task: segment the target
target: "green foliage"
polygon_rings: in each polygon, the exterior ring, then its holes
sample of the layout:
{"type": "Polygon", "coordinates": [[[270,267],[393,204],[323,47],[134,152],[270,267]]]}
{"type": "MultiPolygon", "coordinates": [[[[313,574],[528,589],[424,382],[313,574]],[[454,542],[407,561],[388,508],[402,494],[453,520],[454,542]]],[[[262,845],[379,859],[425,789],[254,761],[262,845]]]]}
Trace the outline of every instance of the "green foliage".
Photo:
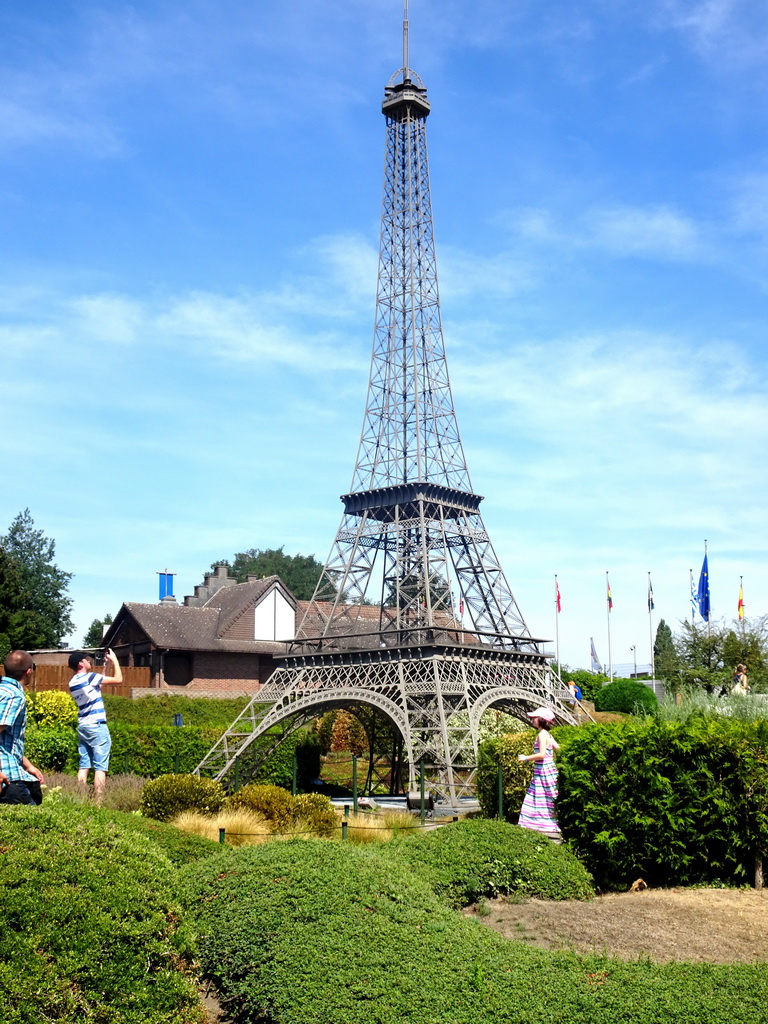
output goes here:
{"type": "Polygon", "coordinates": [[[618,679],[603,688],[595,695],[594,702],[596,711],[617,712],[631,714],[638,712],[652,712],[658,705],[657,697],[651,688],[635,680],[618,679]]]}
{"type": "Polygon", "coordinates": [[[560,668],[560,676],[565,686],[569,680],[573,680],[581,689],[583,699],[594,701],[596,695],[604,686],[608,682],[608,677],[602,674],[596,674],[586,670],[572,670],[563,664],[560,668]]]}
{"type": "Polygon", "coordinates": [[[516,822],[524,798],[533,774],[532,762],[518,762],[518,753],[531,754],[536,733],[533,729],[528,729],[522,732],[512,733],[486,740],[479,747],[476,779],[477,795],[483,815],[489,818],[498,816],[498,769],[501,764],[503,780],[502,803],[504,820],[516,822]]]}
{"type": "Polygon", "coordinates": [[[301,790],[309,789],[312,782],[320,776],[320,744],[316,733],[307,730],[296,732],[284,740],[257,771],[254,777],[255,781],[281,786],[287,789],[292,789],[294,759],[295,754],[297,765],[297,787],[301,790]]]}
{"type": "Polygon", "coordinates": [[[290,811],[294,822],[305,822],[308,829],[322,837],[329,837],[335,834],[339,828],[339,820],[330,799],[326,796],[316,793],[298,794],[292,798],[290,811]]]}
{"type": "Polygon", "coordinates": [[[678,681],[680,662],[674,643],[671,629],[663,618],[658,623],[654,645],[654,664],[657,677],[674,683],[678,681]]]}
{"type": "Polygon", "coordinates": [[[228,797],[226,801],[228,807],[237,808],[244,808],[262,816],[270,823],[275,831],[279,831],[286,827],[291,819],[292,796],[285,788],[271,784],[257,784],[253,783],[243,787],[235,793],[228,797]]]}
{"type": "Polygon", "coordinates": [[[223,699],[215,698],[198,698],[181,695],[164,693],[157,696],[149,696],[135,699],[104,694],[105,707],[110,724],[118,721],[132,725],[146,725],[173,726],[174,714],[182,714],[183,728],[192,727],[222,730],[232,724],[249,701],[248,697],[223,699]]]}
{"type": "Polygon", "coordinates": [[[193,775],[176,774],[160,776],[147,782],[142,792],[141,803],[142,814],[160,821],[168,821],[183,811],[192,810],[211,815],[217,813],[224,805],[225,793],[221,784],[213,780],[193,775]]]}
{"type": "Polygon", "coordinates": [[[172,824],[139,815],[111,810],[109,814],[110,820],[114,821],[127,833],[135,834],[148,839],[175,865],[179,866],[189,864],[220,852],[219,844],[201,836],[183,832],[172,824]]]}
{"type": "MultiPolygon", "coordinates": [[[[185,869],[189,907],[199,930],[198,952],[203,972],[217,984],[233,1021],[276,1024],[538,1024],[650,1024],[763,1024],[768,996],[768,974],[762,965],[713,966],[685,964],[655,965],[645,961],[623,962],[603,957],[550,952],[509,941],[444,905],[421,870],[392,856],[391,848],[304,840],[231,850],[185,869]]],[[[494,853],[483,889],[494,889],[498,870],[494,853]]],[[[487,822],[509,834],[526,830],[487,822]]],[[[460,827],[449,825],[430,835],[441,836],[460,827]]],[[[497,854],[503,857],[503,836],[497,854]]]]}
{"type": "Polygon", "coordinates": [[[653,714],[661,721],[670,721],[685,722],[695,717],[726,718],[730,720],[753,721],[768,718],[768,701],[759,696],[739,695],[716,697],[701,690],[689,690],[681,693],[679,703],[676,695],[664,697],[653,714]]]}
{"type": "Polygon", "coordinates": [[[5,635],[9,648],[30,649],[59,646],[63,637],[74,629],[71,616],[72,601],[66,594],[72,574],[59,569],[54,563],[55,542],[45,537],[43,531],[34,529],[34,523],[28,507],[13,520],[6,535],[0,537],[0,605],[0,633],[5,635]]]}
{"type": "Polygon", "coordinates": [[[219,737],[220,730],[167,726],[132,726],[119,721],[115,722],[110,721],[109,726],[112,742],[110,768],[112,772],[131,772],[147,777],[154,777],[175,772],[181,774],[193,771],[219,737]]]}
{"type": "Polygon", "coordinates": [[[482,819],[471,819],[432,831],[396,837],[388,845],[388,850],[400,866],[406,866],[428,880],[431,888],[449,906],[464,906],[483,897],[504,894],[545,899],[586,899],[594,895],[591,880],[585,868],[567,848],[533,832],[505,822],[482,819]]]}
{"type": "Polygon", "coordinates": [[[106,613],[103,619],[94,619],[91,624],[83,639],[83,648],[97,648],[102,646],[102,642],[107,628],[113,621],[111,614],[106,613]]]}
{"type": "Polygon", "coordinates": [[[609,726],[586,726],[575,731],[559,757],[560,791],[557,807],[559,824],[572,847],[588,867],[600,887],[624,889],[640,876],[651,886],[687,885],[719,882],[744,884],[750,880],[755,856],[768,849],[768,776],[765,768],[768,722],[747,723],[693,716],[686,722],[660,722],[652,718],[609,726]]]}
{"type": "Polygon", "coordinates": [[[76,730],[71,727],[60,726],[54,727],[39,727],[31,724],[27,727],[25,739],[25,754],[31,762],[44,772],[76,771],[78,763],[77,740],[76,730]]]}
{"type": "Polygon", "coordinates": [[[69,693],[65,691],[52,690],[26,694],[28,720],[33,722],[42,727],[69,726],[76,726],[78,717],[77,705],[69,693]]]}
{"type": "Polygon", "coordinates": [[[312,555],[306,556],[299,554],[294,556],[286,555],[282,546],[278,549],[251,549],[236,554],[231,565],[227,561],[213,564],[225,564],[229,565],[231,575],[235,576],[239,583],[245,582],[249,575],[264,577],[277,575],[298,600],[311,600],[323,570],[323,565],[312,555]]]}
{"type": "Polygon", "coordinates": [[[129,831],[109,813],[62,803],[39,807],[4,807],[2,811],[2,856],[0,862],[0,1002],[4,1024],[180,1024],[197,1024],[204,1020],[192,981],[183,973],[180,957],[188,951],[187,929],[179,928],[180,908],[176,895],[175,869],[154,843],[134,829],[129,831]]]}

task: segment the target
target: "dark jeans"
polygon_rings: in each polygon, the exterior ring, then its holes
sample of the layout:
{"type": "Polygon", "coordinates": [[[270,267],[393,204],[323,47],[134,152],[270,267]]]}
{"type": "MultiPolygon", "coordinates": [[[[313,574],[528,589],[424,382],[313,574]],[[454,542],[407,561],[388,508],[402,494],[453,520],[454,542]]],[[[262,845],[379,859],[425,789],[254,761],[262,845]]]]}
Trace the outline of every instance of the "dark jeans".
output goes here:
{"type": "Polygon", "coordinates": [[[0,804],[41,805],[43,797],[40,782],[36,780],[31,781],[11,780],[7,785],[3,786],[0,795],[0,804]]]}

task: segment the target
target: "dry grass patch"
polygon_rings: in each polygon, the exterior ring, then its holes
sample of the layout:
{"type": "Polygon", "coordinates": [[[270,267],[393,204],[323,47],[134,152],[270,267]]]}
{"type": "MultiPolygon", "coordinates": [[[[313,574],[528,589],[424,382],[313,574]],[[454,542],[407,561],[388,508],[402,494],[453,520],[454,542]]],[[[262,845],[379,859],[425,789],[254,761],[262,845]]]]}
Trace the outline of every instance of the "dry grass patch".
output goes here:
{"type": "MultiPolygon", "coordinates": [[[[677,961],[719,963],[751,962],[768,960],[768,890],[698,889],[649,889],[639,892],[605,895],[586,902],[528,900],[516,903],[501,899],[489,900],[482,905],[478,919],[507,938],[519,940],[546,949],[596,953],[628,959],[647,957],[655,961],[677,961]]],[[[477,909],[467,909],[467,915],[477,915],[477,909]]]]}
{"type": "Polygon", "coordinates": [[[268,822],[260,815],[245,809],[227,809],[213,816],[208,816],[195,811],[183,811],[172,820],[172,824],[181,831],[219,842],[220,830],[224,828],[226,842],[231,846],[255,845],[268,841],[273,835],[268,822]]]}
{"type": "Polygon", "coordinates": [[[410,812],[392,809],[378,812],[366,812],[348,817],[348,840],[358,844],[362,844],[387,841],[406,830],[412,829],[419,822],[410,812]]]}

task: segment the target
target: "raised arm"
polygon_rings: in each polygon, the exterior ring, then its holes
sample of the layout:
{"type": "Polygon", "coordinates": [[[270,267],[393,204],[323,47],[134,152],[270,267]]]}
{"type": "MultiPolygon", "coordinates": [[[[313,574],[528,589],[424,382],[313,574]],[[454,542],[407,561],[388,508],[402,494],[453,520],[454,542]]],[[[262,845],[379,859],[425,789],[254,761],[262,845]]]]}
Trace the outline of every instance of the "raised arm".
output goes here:
{"type": "Polygon", "coordinates": [[[105,670],[108,664],[112,667],[113,675],[108,677],[104,676],[102,685],[116,685],[123,682],[122,668],[117,658],[112,649],[108,649],[105,653],[105,670]]]}

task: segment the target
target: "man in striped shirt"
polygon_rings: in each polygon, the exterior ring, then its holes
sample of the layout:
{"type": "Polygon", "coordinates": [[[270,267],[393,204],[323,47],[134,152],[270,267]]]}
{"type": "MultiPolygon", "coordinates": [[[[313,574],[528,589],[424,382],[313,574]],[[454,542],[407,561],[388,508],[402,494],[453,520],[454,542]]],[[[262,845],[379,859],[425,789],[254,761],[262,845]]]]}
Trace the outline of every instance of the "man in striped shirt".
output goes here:
{"type": "Polygon", "coordinates": [[[78,707],[78,744],[79,760],[78,783],[83,787],[87,786],[89,770],[94,770],[94,796],[99,803],[103,797],[111,747],[111,738],[106,722],[106,714],[101,692],[102,685],[113,685],[123,682],[122,669],[113,651],[108,649],[104,656],[105,665],[112,665],[113,675],[108,677],[93,671],[94,663],[92,656],[84,652],[74,652],[69,659],[69,667],[76,672],[69,684],[69,690],[78,707]]]}

